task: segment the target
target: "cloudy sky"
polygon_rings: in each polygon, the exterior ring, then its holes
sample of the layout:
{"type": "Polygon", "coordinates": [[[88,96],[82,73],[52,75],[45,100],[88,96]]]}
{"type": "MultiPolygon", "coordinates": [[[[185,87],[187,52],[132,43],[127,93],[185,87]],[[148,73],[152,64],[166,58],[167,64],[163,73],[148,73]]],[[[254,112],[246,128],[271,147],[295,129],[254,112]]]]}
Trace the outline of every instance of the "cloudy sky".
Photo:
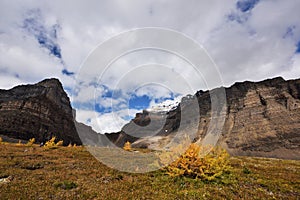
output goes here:
{"type": "Polygon", "coordinates": [[[205,84],[207,80],[212,78],[204,73],[202,78],[195,75],[189,63],[172,53],[153,49],[143,49],[118,58],[110,66],[100,78],[98,74],[87,78],[92,81],[78,84],[78,79],[90,55],[104,42],[116,35],[134,29],[146,27],[158,27],[179,32],[199,43],[206,51],[217,67],[222,82],[213,86],[229,86],[237,81],[251,80],[255,81],[282,75],[286,79],[300,78],[300,0],[192,0],[188,1],[178,0],[132,0],[128,1],[124,0],[65,1],[0,0],[0,88],[7,89],[19,84],[35,83],[45,78],[54,77],[59,78],[72,101],[72,106],[77,109],[77,119],[90,125],[100,133],[116,131],[138,111],[151,107],[157,103],[176,98],[201,89],[205,90],[211,88],[205,84]]]}

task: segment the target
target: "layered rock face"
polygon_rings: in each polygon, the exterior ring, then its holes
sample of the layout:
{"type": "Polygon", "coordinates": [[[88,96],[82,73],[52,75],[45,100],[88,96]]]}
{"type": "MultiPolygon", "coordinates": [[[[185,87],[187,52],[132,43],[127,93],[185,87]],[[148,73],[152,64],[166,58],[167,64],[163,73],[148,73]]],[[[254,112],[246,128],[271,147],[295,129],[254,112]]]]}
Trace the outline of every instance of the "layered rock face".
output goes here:
{"type": "Polygon", "coordinates": [[[227,96],[228,111],[222,137],[219,143],[227,148],[230,153],[234,155],[239,155],[262,156],[283,158],[292,159],[300,159],[300,79],[287,81],[281,78],[275,78],[275,79],[263,81],[258,83],[246,82],[236,84],[226,90],[227,96]]]}
{"type": "MultiPolygon", "coordinates": [[[[275,78],[255,83],[247,81],[242,83],[237,83],[228,88],[225,88],[227,104],[221,105],[214,109],[222,115],[225,115],[225,121],[218,143],[229,151],[233,155],[261,156],[291,159],[300,159],[300,79],[287,81],[281,78],[275,78]]],[[[189,100],[184,99],[177,108],[168,112],[159,114],[155,113],[144,112],[139,114],[128,124],[124,126],[121,132],[113,134],[109,139],[119,146],[121,146],[127,141],[133,142],[133,145],[140,147],[150,147],[155,143],[165,141],[177,132],[180,127],[188,132],[190,127],[193,123],[193,118],[187,119],[183,123],[181,119],[182,112],[190,112],[193,107],[189,106],[189,100]],[[154,126],[141,134],[140,127],[146,126],[151,122],[154,126]],[[155,124],[161,125],[161,120],[157,115],[163,118],[164,125],[155,127],[155,124]],[[162,127],[158,131],[156,127],[162,127]]],[[[197,98],[198,102],[199,110],[198,132],[193,139],[195,141],[203,139],[206,136],[210,126],[214,126],[217,121],[212,119],[211,102],[220,100],[225,97],[217,95],[219,89],[215,89],[211,91],[199,91],[191,98],[197,98]]],[[[213,128],[209,131],[215,131],[213,128]]]]}
{"type": "Polygon", "coordinates": [[[259,82],[249,82],[237,83],[224,90],[226,95],[218,95],[220,88],[209,91],[199,91],[194,95],[190,95],[182,99],[181,103],[175,108],[169,111],[152,112],[146,111],[137,114],[133,120],[124,126],[120,132],[100,135],[84,124],[74,121],[74,112],[70,105],[70,101],[61,84],[57,79],[48,79],[33,85],[24,85],[15,87],[9,90],[0,90],[0,135],[10,138],[25,140],[34,138],[39,142],[44,142],[54,136],[63,141],[66,145],[70,143],[95,145],[100,146],[112,146],[111,142],[118,146],[122,147],[126,141],[130,141],[134,147],[151,148],[167,145],[174,135],[191,132],[191,127],[196,126],[196,134],[190,139],[202,141],[209,132],[215,133],[218,122],[212,116],[212,102],[217,102],[213,112],[217,112],[219,116],[224,116],[225,120],[218,143],[225,148],[233,155],[239,155],[272,157],[290,159],[300,159],[300,79],[286,81],[280,77],[259,82]],[[218,104],[225,97],[227,104],[218,104]],[[199,114],[197,118],[192,114],[196,109],[199,114]]]}
{"type": "Polygon", "coordinates": [[[70,101],[61,84],[58,79],[47,79],[45,80],[33,85],[23,85],[15,87],[9,90],[0,90],[0,134],[13,138],[27,140],[34,137],[39,142],[43,142],[50,139],[53,135],[59,139],[64,141],[64,144],[74,143],[81,144],[80,138],[77,133],[73,119],[72,109],[70,105],[70,101]]]}

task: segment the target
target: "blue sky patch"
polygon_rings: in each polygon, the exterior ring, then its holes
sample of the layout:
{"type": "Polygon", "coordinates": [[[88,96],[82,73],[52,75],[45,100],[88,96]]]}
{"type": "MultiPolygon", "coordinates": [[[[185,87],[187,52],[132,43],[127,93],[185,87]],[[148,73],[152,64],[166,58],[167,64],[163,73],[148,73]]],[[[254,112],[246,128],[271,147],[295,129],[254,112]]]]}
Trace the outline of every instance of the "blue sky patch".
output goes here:
{"type": "Polygon", "coordinates": [[[300,40],[297,44],[297,48],[295,53],[300,53],[300,40]]]}
{"type": "Polygon", "coordinates": [[[63,86],[64,90],[69,94],[72,96],[73,94],[74,96],[74,89],[70,87],[67,87],[63,86]]]}
{"type": "Polygon", "coordinates": [[[249,16],[247,15],[240,15],[236,13],[232,13],[227,16],[227,17],[229,21],[235,21],[239,23],[240,24],[242,24],[247,21],[249,16]]]}
{"type": "Polygon", "coordinates": [[[284,38],[293,37],[294,35],[294,31],[296,27],[297,26],[291,26],[287,28],[286,32],[283,37],[284,38]]]}
{"type": "Polygon", "coordinates": [[[174,93],[170,93],[170,96],[168,97],[164,97],[157,99],[154,100],[155,103],[161,103],[167,100],[173,100],[178,96],[180,95],[174,95],[174,93]]]}
{"type": "Polygon", "coordinates": [[[71,76],[75,74],[76,73],[66,70],[68,69],[63,69],[62,72],[62,74],[69,76],[71,76]]]}
{"type": "Polygon", "coordinates": [[[127,116],[122,116],[122,120],[123,119],[127,121],[129,121],[134,118],[134,116],[126,115],[127,116]]]}
{"type": "Polygon", "coordinates": [[[71,105],[73,108],[85,110],[93,110],[94,106],[93,102],[77,102],[71,101],[71,105]]]}
{"type": "Polygon", "coordinates": [[[102,97],[112,98],[114,93],[114,91],[107,88],[106,87],[104,94],[103,93],[102,97]]]}
{"type": "Polygon", "coordinates": [[[259,1],[260,0],[242,0],[238,1],[236,5],[237,9],[238,9],[243,12],[246,12],[252,10],[259,1]]]}
{"type": "Polygon", "coordinates": [[[145,95],[142,96],[132,95],[131,98],[130,98],[128,103],[129,109],[145,109],[149,107],[151,100],[151,98],[149,96],[145,95]]]}
{"type": "Polygon", "coordinates": [[[101,85],[99,86],[95,85],[95,87],[102,87],[104,91],[102,95],[101,96],[101,97],[106,98],[110,98],[117,99],[121,97],[122,97],[123,94],[121,90],[120,89],[116,90],[113,90],[109,88],[109,87],[105,85],[101,85]]]}
{"type": "Polygon", "coordinates": [[[112,112],[112,107],[105,107],[101,106],[101,103],[96,103],[95,106],[95,111],[101,113],[108,113],[112,112]]]}
{"type": "Polygon", "coordinates": [[[49,52],[56,57],[61,59],[62,58],[61,54],[61,50],[59,46],[48,46],[50,47],[45,47],[47,48],[51,51],[49,52]]]}
{"type": "Polygon", "coordinates": [[[43,24],[41,20],[42,18],[40,10],[33,10],[29,12],[29,16],[25,19],[24,19],[22,28],[23,28],[28,32],[34,36],[40,45],[42,47],[48,49],[50,54],[60,59],[62,58],[60,46],[56,43],[57,37],[57,30],[61,27],[57,24],[54,24],[51,28],[46,28],[43,24]]]}

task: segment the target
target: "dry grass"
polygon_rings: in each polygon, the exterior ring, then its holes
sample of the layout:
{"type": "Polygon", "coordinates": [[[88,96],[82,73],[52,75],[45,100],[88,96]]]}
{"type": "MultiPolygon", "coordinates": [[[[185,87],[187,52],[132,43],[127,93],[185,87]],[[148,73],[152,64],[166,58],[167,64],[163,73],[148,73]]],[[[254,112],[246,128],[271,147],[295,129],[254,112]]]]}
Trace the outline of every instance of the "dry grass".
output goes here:
{"type": "Polygon", "coordinates": [[[233,169],[232,173],[224,176],[212,182],[207,182],[185,178],[173,178],[166,175],[161,171],[158,171],[145,174],[132,174],[119,172],[109,168],[99,162],[94,158],[82,147],[59,147],[55,149],[46,150],[36,145],[30,147],[24,146],[19,146],[7,144],[0,144],[0,178],[9,182],[0,183],[0,199],[118,199],[297,199],[300,195],[300,161],[295,161],[241,157],[230,158],[230,164],[233,169]]]}

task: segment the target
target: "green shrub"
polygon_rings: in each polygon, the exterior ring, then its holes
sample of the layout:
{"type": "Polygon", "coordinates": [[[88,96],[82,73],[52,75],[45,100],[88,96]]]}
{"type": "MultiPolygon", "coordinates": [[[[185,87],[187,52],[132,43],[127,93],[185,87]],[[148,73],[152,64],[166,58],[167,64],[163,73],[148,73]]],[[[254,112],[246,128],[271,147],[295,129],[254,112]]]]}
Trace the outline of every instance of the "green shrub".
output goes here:
{"type": "Polygon", "coordinates": [[[54,183],[54,187],[56,188],[60,188],[65,190],[69,190],[77,187],[77,184],[71,181],[64,181],[62,182],[54,183]]]}
{"type": "Polygon", "coordinates": [[[250,174],[252,172],[246,167],[243,168],[243,173],[246,174],[250,174]]]}

